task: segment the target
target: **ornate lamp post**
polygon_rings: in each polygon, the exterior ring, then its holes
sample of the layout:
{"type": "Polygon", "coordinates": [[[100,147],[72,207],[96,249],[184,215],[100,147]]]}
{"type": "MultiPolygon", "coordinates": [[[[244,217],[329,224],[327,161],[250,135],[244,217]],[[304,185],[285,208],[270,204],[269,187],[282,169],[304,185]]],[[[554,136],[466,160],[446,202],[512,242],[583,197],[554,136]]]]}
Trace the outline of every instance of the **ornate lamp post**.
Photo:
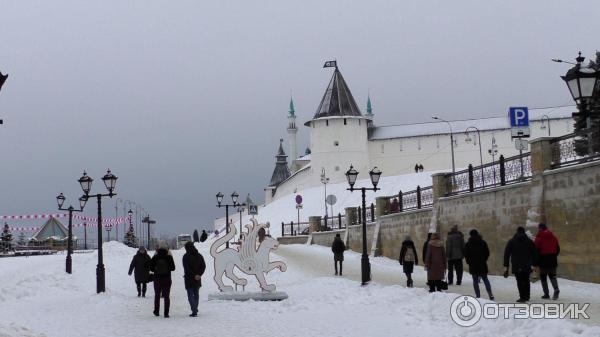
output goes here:
{"type": "Polygon", "coordinates": [[[242,221],[243,213],[245,210],[245,204],[243,204],[237,207],[237,212],[238,210],[240,216],[239,233],[240,241],[241,243],[242,227],[242,221]]]}
{"type": "Polygon", "coordinates": [[[496,143],[495,137],[492,137],[491,143],[491,147],[492,148],[488,149],[488,153],[492,156],[493,180],[495,186],[496,183],[496,179],[495,160],[495,156],[497,155],[498,151],[498,147],[496,143]]]}
{"type": "MultiPolygon", "coordinates": [[[[579,54],[573,67],[567,71],[565,75],[560,77],[565,81],[572,96],[577,105],[579,112],[573,116],[578,115],[586,119],[586,128],[588,132],[588,137],[587,142],[589,154],[593,153],[592,134],[592,122],[590,112],[595,94],[600,90],[600,71],[589,67],[581,66],[586,57],[581,56],[581,51],[579,54]]],[[[570,63],[560,60],[554,60],[552,61],[570,63]]]]}
{"type": "MultiPolygon", "coordinates": [[[[232,200],[232,204],[222,204],[223,199],[224,195],[220,192],[216,195],[217,203],[217,207],[222,208],[220,207],[225,207],[226,213],[226,233],[229,233],[229,207],[234,207],[247,206],[244,204],[239,204],[238,201],[239,195],[234,191],[231,195],[232,200]]],[[[229,248],[229,242],[226,242],[226,248],[229,248]]]]}
{"type": "MultiPolygon", "coordinates": [[[[123,203],[123,199],[119,198],[116,198],[115,203],[115,219],[118,219],[118,211],[119,207],[118,206],[120,201],[122,205],[123,203]]],[[[119,241],[119,224],[117,223],[115,224],[116,232],[116,241],[119,241]]]]}
{"type": "Polygon", "coordinates": [[[109,194],[100,194],[90,195],[90,191],[93,180],[84,170],[83,176],[78,180],[84,193],[83,197],[86,201],[90,198],[96,198],[98,211],[97,221],[98,233],[98,262],[96,270],[96,279],[97,293],[105,292],[105,270],[103,262],[102,237],[102,197],[107,197],[111,198],[117,194],[114,192],[116,184],[117,178],[109,169],[102,179],[109,194]]]}
{"type": "Polygon", "coordinates": [[[550,138],[551,134],[551,130],[550,121],[549,117],[545,114],[541,117],[541,124],[540,129],[544,130],[545,129],[547,128],[548,130],[548,135],[550,138]],[[547,127],[546,125],[547,122],[547,127]]]}
{"type": "Polygon", "coordinates": [[[147,216],[142,219],[142,223],[148,224],[147,225],[147,244],[146,248],[149,249],[150,249],[150,225],[152,224],[156,224],[156,221],[151,219],[149,214],[147,214],[147,216]]]}
{"type": "MultiPolygon", "coordinates": [[[[354,188],[359,172],[354,169],[352,165],[345,175],[350,186],[347,190],[352,192],[356,190],[361,190],[362,194],[362,206],[363,210],[366,210],[366,191],[376,191],[381,189],[377,187],[382,172],[375,166],[369,173],[373,187],[371,188],[364,187],[358,188],[354,188]]],[[[362,211],[362,250],[361,265],[362,285],[366,285],[371,279],[370,265],[367,250],[367,245],[366,212],[362,211]]]]}
{"type": "MultiPolygon", "coordinates": [[[[327,204],[327,185],[329,182],[330,178],[326,176],[325,168],[323,166],[322,171],[320,176],[321,182],[324,186],[324,203],[325,211],[324,226],[327,227],[327,225],[326,221],[328,217],[327,204]]],[[[333,213],[332,216],[333,218],[333,213]]]]}
{"type": "Polygon", "coordinates": [[[72,258],[71,256],[73,248],[72,247],[72,226],[73,212],[82,212],[88,199],[83,196],[79,198],[80,205],[80,209],[74,209],[71,205],[67,208],[63,208],[66,199],[62,192],[57,198],[58,209],[64,211],[69,211],[69,217],[67,246],[66,269],[66,273],[72,274],[72,258]]]}
{"type": "Polygon", "coordinates": [[[478,138],[478,142],[480,155],[481,175],[482,187],[486,186],[485,185],[484,180],[483,161],[482,156],[482,146],[481,142],[480,131],[477,127],[473,126],[469,126],[465,131],[465,133],[467,137],[465,141],[469,144],[472,140],[469,134],[469,130],[473,129],[477,132],[478,138]]]}

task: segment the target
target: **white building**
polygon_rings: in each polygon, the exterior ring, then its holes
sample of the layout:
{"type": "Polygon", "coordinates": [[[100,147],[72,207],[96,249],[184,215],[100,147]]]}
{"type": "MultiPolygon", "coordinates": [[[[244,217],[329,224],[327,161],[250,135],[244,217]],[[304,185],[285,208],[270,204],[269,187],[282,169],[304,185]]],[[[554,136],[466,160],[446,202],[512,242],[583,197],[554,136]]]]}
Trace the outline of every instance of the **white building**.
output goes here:
{"type": "MultiPolygon", "coordinates": [[[[278,151],[276,167],[269,185],[266,189],[265,204],[279,197],[321,184],[321,175],[324,170],[331,183],[345,181],[345,172],[352,164],[364,177],[375,165],[383,172],[383,176],[391,176],[414,172],[419,167],[427,171],[452,170],[451,149],[451,134],[453,139],[456,170],[472,165],[477,166],[498,159],[501,154],[507,157],[519,154],[512,139],[508,114],[490,118],[381,126],[374,125],[370,96],[367,102],[367,115],[362,115],[340,71],[336,68],[313,118],[303,124],[310,129],[310,150],[304,156],[296,158],[296,118],[293,102],[290,102],[288,133],[288,153],[293,154],[289,166],[281,143],[278,151]]],[[[547,136],[559,136],[573,132],[573,121],[571,115],[576,109],[572,106],[561,107],[529,109],[531,139],[547,136]]]]}

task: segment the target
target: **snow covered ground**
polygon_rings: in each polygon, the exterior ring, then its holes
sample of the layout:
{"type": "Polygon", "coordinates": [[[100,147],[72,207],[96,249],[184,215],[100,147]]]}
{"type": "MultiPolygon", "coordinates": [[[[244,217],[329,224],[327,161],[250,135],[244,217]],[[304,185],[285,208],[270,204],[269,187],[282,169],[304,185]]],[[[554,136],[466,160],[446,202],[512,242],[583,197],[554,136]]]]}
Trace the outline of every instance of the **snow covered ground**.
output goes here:
{"type": "MultiPolygon", "coordinates": [[[[265,206],[259,208],[259,214],[257,218],[260,223],[271,223],[270,234],[275,237],[279,237],[281,233],[281,222],[289,223],[291,221],[297,222],[297,214],[295,198],[297,194],[303,196],[303,208],[300,212],[300,222],[306,222],[310,216],[324,215],[324,190],[323,185],[302,190],[295,193],[281,197],[265,206]]],[[[382,177],[378,186],[381,190],[376,192],[368,191],[366,196],[367,204],[374,203],[376,197],[397,195],[400,190],[405,192],[415,190],[417,186],[426,187],[432,185],[431,175],[437,172],[422,172],[396,176],[382,177]]],[[[362,202],[361,191],[351,192],[347,190],[349,184],[345,183],[327,184],[327,194],[337,195],[337,202],[333,207],[333,214],[344,213],[344,207],[358,207],[362,202]]],[[[356,182],[356,187],[373,187],[369,179],[363,179],[356,182]]],[[[239,227],[239,213],[231,213],[230,218],[238,229],[239,227]]],[[[247,212],[243,216],[242,224],[249,223],[247,212]]],[[[219,229],[224,228],[224,219],[219,229]]],[[[328,208],[329,215],[332,209],[328,208]]]]}
{"type": "MultiPolygon", "coordinates": [[[[450,304],[458,295],[451,293],[428,294],[424,288],[407,289],[397,284],[404,283],[399,267],[395,261],[383,258],[372,259],[374,283],[362,288],[357,281],[360,255],[352,252],[347,253],[345,263],[346,277],[331,276],[331,253],[327,247],[297,245],[280,247],[279,255],[271,258],[288,262],[288,271],[284,273],[274,270],[268,277],[268,281],[277,283],[278,289],[289,293],[289,299],[281,302],[231,302],[207,301],[207,294],[217,290],[212,278],[212,259],[208,253],[209,242],[197,245],[207,261],[208,268],[203,280],[199,317],[191,319],[183,285],[181,261],[183,251],[173,251],[177,268],[173,275],[171,319],[152,316],[152,289],[147,298],[137,298],[133,279],[126,274],[134,250],[115,242],[105,244],[106,283],[107,293],[95,295],[95,272],[96,254],[75,254],[73,258],[73,275],[64,274],[64,255],[31,257],[0,258],[0,336],[220,336],[338,336],[351,337],[408,335],[413,336],[600,336],[600,326],[564,320],[510,320],[482,321],[470,328],[463,328],[451,321],[449,313],[450,304]]],[[[598,303],[600,285],[561,281],[563,295],[575,292],[588,297],[590,301],[598,303]]],[[[492,279],[493,284],[498,290],[508,284],[514,289],[514,280],[492,279]]],[[[421,285],[422,271],[418,270],[416,283],[421,285]]],[[[256,289],[256,282],[252,282],[246,290],[256,289]]]]}

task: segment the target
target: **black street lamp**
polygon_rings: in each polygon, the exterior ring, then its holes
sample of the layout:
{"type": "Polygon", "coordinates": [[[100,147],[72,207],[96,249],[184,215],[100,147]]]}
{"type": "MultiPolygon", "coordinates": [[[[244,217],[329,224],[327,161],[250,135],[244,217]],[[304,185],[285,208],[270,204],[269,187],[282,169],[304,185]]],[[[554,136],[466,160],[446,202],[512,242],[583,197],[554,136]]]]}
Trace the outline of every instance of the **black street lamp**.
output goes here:
{"type": "MultiPolygon", "coordinates": [[[[578,57],[575,59],[577,63],[570,69],[569,69],[565,75],[561,77],[566,83],[569,90],[576,104],[579,111],[578,115],[585,118],[586,124],[586,128],[588,132],[588,152],[593,154],[592,137],[592,123],[589,109],[591,108],[592,103],[594,96],[600,89],[600,72],[593,68],[581,66],[585,59],[579,51],[578,57]]],[[[554,59],[555,62],[561,62],[570,63],[559,59],[554,59]]]]}
{"type": "Polygon", "coordinates": [[[238,211],[240,216],[239,233],[239,240],[241,243],[242,227],[242,223],[243,213],[245,210],[244,206],[246,205],[244,204],[237,207],[237,211],[238,211]]]}
{"type": "Polygon", "coordinates": [[[72,226],[73,212],[82,212],[85,205],[88,199],[83,196],[79,198],[80,204],[80,209],[74,209],[71,205],[67,208],[63,208],[66,199],[62,192],[58,196],[56,197],[58,205],[58,209],[64,211],[68,211],[69,213],[68,235],[67,244],[66,270],[66,273],[71,274],[72,272],[72,259],[71,255],[73,250],[72,245],[72,226]]]}
{"type": "Polygon", "coordinates": [[[483,162],[482,151],[482,146],[481,142],[480,131],[477,127],[473,126],[469,126],[465,131],[465,133],[467,137],[465,141],[469,144],[472,140],[469,134],[469,130],[474,129],[477,133],[478,137],[478,141],[480,156],[481,179],[482,183],[482,188],[485,187],[484,178],[483,162]]]}
{"type": "Polygon", "coordinates": [[[552,136],[551,135],[551,126],[549,117],[545,114],[541,117],[541,124],[540,129],[544,130],[545,129],[547,128],[548,130],[548,137],[552,136]],[[547,123],[547,127],[545,123],[545,121],[547,123]]]}
{"type": "Polygon", "coordinates": [[[142,223],[148,224],[147,225],[147,244],[146,248],[149,249],[150,249],[150,225],[152,224],[156,224],[156,221],[151,219],[149,214],[147,214],[147,216],[142,219],[142,223]]]}
{"type": "Polygon", "coordinates": [[[455,168],[455,163],[454,146],[453,131],[452,126],[450,122],[441,118],[434,116],[433,115],[432,119],[441,121],[447,123],[450,129],[451,150],[452,169],[453,177],[453,182],[454,184],[455,168]]]}
{"type": "Polygon", "coordinates": [[[366,191],[376,191],[381,189],[377,187],[382,172],[375,166],[369,173],[373,188],[362,187],[360,188],[354,188],[359,172],[354,169],[352,165],[345,175],[350,186],[348,190],[352,192],[355,190],[361,190],[362,194],[362,246],[363,250],[361,259],[361,263],[362,285],[366,285],[371,279],[370,264],[367,252],[367,240],[366,217],[366,191]]]}
{"type": "MultiPolygon", "coordinates": [[[[225,207],[226,213],[226,233],[229,233],[229,207],[235,207],[246,206],[244,203],[240,204],[238,203],[239,193],[238,195],[235,191],[231,194],[231,198],[233,203],[231,204],[222,204],[223,199],[224,195],[220,192],[218,192],[216,196],[217,202],[217,207],[222,208],[220,207],[225,207]]],[[[226,242],[226,248],[229,248],[229,242],[226,242]]]]}
{"type": "Polygon", "coordinates": [[[101,204],[102,197],[107,197],[111,198],[117,194],[113,192],[116,186],[117,178],[109,169],[102,179],[109,194],[103,194],[89,195],[93,179],[84,171],[83,176],[78,180],[84,193],[83,197],[86,201],[90,198],[96,198],[98,211],[97,221],[98,233],[98,262],[96,270],[96,279],[97,293],[105,292],[105,268],[103,263],[102,236],[102,202],[101,204]]]}

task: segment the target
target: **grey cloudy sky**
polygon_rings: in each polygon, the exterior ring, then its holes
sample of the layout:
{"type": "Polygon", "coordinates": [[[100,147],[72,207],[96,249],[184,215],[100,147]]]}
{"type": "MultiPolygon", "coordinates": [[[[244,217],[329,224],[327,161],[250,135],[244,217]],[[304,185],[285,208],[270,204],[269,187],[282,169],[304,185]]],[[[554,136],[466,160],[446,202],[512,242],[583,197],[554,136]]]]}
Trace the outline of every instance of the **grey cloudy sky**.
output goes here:
{"type": "MultiPolygon", "coordinates": [[[[117,189],[120,197],[140,202],[160,223],[160,232],[180,233],[207,226],[224,211],[214,207],[216,191],[251,193],[255,200],[263,200],[263,188],[270,178],[278,139],[286,135],[286,114],[291,89],[301,124],[313,115],[332,71],[320,69],[324,61],[335,57],[358,103],[364,107],[369,89],[372,99],[378,125],[427,121],[432,114],[451,119],[503,115],[509,105],[550,106],[572,102],[565,86],[559,77],[568,67],[548,61],[555,56],[571,60],[579,49],[590,57],[598,46],[600,2],[594,1],[270,1],[63,1],[0,1],[0,71],[11,74],[0,95],[0,117],[6,121],[0,129],[1,172],[0,215],[23,214],[55,211],[55,195],[62,190],[72,201],[81,194],[77,181],[84,168],[97,180],[94,191],[102,191],[99,179],[109,166],[119,178],[117,189]]],[[[308,132],[301,126],[298,150],[306,148],[308,132]]],[[[114,201],[104,210],[114,216],[114,201]]],[[[96,213],[93,205],[87,213],[96,213]]]]}

